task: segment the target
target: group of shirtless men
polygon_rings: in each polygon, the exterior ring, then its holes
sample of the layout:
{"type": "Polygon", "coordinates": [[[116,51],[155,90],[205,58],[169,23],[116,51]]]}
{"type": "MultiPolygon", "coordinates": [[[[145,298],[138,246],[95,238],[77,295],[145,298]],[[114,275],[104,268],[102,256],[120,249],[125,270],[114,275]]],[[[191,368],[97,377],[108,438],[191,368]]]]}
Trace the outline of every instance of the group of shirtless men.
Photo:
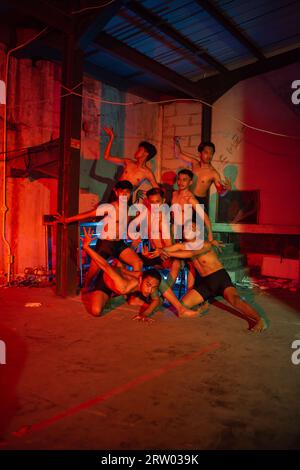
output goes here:
{"type": "MultiPolygon", "coordinates": [[[[182,152],[179,139],[175,137],[174,142],[175,156],[191,164],[191,169],[183,169],[178,172],[176,181],[178,189],[174,190],[172,196],[172,205],[177,204],[184,210],[185,204],[190,204],[194,211],[194,215],[201,209],[208,237],[199,248],[191,249],[191,238],[188,243],[184,228],[182,237],[179,242],[172,233],[168,238],[162,236],[161,217],[159,221],[158,237],[154,240],[150,237],[139,254],[135,250],[142,240],[135,240],[130,243],[117,235],[110,239],[98,238],[94,250],[89,246],[95,236],[91,229],[85,230],[82,240],[84,250],[91,257],[91,264],[86,277],[83,291],[89,311],[95,316],[99,316],[110,298],[115,295],[124,295],[129,304],[139,306],[139,313],[135,318],[144,321],[153,321],[152,316],[161,304],[161,299],[165,298],[175,309],[179,317],[193,317],[207,309],[207,301],[217,296],[221,296],[232,306],[242,314],[252,331],[263,331],[267,324],[254,308],[242,299],[219,259],[217,253],[222,247],[222,243],[213,239],[211,223],[207,213],[207,203],[209,188],[213,183],[219,194],[224,195],[230,188],[230,180],[221,181],[220,175],[211,164],[215,149],[213,142],[202,142],[198,148],[198,157],[182,152]],[[172,289],[183,263],[188,267],[187,293],[179,300],[175,295],[172,289]],[[169,271],[165,280],[159,271],[163,269],[169,271]],[[196,183],[192,193],[191,188],[195,176],[196,183]]],[[[147,164],[156,154],[156,147],[147,141],[140,142],[133,159],[122,158],[110,155],[115,133],[112,128],[103,128],[109,138],[104,154],[104,159],[108,161],[124,167],[122,175],[114,188],[114,200],[112,204],[116,212],[116,222],[119,223],[119,207],[121,195],[130,203],[133,193],[145,179],[153,186],[147,191],[143,202],[150,214],[152,204],[160,206],[165,203],[165,194],[147,164]]],[[[66,224],[95,218],[98,214],[97,209],[66,218],[58,216],[58,221],[66,224]]],[[[197,238],[197,229],[195,216],[190,222],[197,238]]],[[[151,231],[149,214],[149,235],[151,231]]]]}

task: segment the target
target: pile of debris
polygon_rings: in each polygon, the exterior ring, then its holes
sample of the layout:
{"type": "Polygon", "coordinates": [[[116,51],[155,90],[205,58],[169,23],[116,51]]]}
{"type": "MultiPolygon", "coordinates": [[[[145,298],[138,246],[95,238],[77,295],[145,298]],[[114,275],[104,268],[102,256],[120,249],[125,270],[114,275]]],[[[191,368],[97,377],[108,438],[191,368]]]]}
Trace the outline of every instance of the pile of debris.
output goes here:
{"type": "Polygon", "coordinates": [[[249,288],[250,289],[257,288],[261,290],[266,290],[281,289],[288,290],[291,292],[297,292],[300,288],[300,282],[296,280],[276,278],[274,277],[263,277],[265,276],[257,277],[251,277],[245,276],[240,282],[236,282],[237,287],[249,288]]]}
{"type": "Polygon", "coordinates": [[[0,287],[9,287],[13,286],[18,287],[48,287],[54,285],[54,273],[47,271],[46,267],[42,266],[38,266],[37,268],[33,268],[29,267],[24,270],[24,275],[19,275],[15,277],[11,280],[8,285],[6,273],[0,271],[0,287]]]}

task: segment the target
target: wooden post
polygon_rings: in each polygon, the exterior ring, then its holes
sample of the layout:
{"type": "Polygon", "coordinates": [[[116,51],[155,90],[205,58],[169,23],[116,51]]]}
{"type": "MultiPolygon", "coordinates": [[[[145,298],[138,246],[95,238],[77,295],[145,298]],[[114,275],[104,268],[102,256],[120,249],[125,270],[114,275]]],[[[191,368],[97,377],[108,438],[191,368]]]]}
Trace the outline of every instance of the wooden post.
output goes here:
{"type": "MultiPolygon", "coordinates": [[[[77,214],[79,209],[80,154],[81,119],[82,111],[82,98],[71,94],[61,99],[60,150],[59,178],[58,191],[58,212],[66,217],[77,214]]],[[[64,296],[76,294],[78,283],[77,275],[78,247],[78,224],[74,223],[67,226],[58,225],[57,234],[56,289],[57,294],[64,296]]],[[[69,34],[65,36],[64,55],[62,66],[62,85],[70,90],[76,87],[75,92],[82,95],[83,68],[83,56],[80,50],[76,48],[76,42],[74,34],[69,34]]],[[[61,93],[63,95],[69,92],[63,87],[61,93]]]]}

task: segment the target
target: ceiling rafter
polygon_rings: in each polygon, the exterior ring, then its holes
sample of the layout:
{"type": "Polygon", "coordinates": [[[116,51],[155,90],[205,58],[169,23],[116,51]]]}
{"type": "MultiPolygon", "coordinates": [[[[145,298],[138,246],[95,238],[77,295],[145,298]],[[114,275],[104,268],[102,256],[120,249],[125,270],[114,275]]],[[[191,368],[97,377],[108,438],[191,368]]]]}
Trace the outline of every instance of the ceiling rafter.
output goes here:
{"type": "Polygon", "coordinates": [[[197,99],[203,98],[202,87],[195,83],[178,74],[167,67],[159,63],[108,34],[103,32],[97,38],[95,42],[100,48],[136,67],[157,78],[178,90],[188,95],[197,99]]]}
{"type": "Polygon", "coordinates": [[[265,59],[263,62],[258,61],[252,64],[247,65],[231,71],[225,75],[216,75],[216,76],[200,80],[197,83],[208,91],[208,96],[211,96],[213,102],[217,99],[240,81],[254,77],[292,64],[300,61],[300,47],[298,47],[289,51],[275,55],[265,59]]]}
{"type": "MultiPolygon", "coordinates": [[[[107,84],[120,90],[134,94],[148,101],[160,101],[162,94],[159,90],[141,85],[131,78],[121,76],[91,62],[85,56],[84,65],[84,72],[95,79],[107,84]]],[[[29,58],[35,61],[42,60],[47,60],[57,62],[62,62],[63,56],[60,42],[57,37],[55,40],[38,40],[26,47],[26,48],[16,52],[15,57],[20,58],[29,58]]],[[[176,97],[184,97],[184,94],[177,94],[176,97]]]]}
{"type": "Polygon", "coordinates": [[[100,10],[97,14],[93,13],[83,19],[78,18],[78,23],[76,27],[76,33],[78,37],[78,45],[82,51],[86,51],[86,50],[100,32],[110,20],[114,16],[117,14],[120,9],[124,4],[126,0],[115,0],[113,3],[109,3],[100,10]]]}
{"type": "Polygon", "coordinates": [[[133,0],[126,3],[126,8],[127,8],[152,25],[157,29],[166,35],[170,37],[183,47],[191,52],[195,56],[201,59],[211,66],[217,70],[222,73],[227,71],[227,68],[220,62],[214,58],[204,50],[189,39],[183,35],[174,28],[166,21],[159,16],[148,9],[138,2],[133,0]]]}

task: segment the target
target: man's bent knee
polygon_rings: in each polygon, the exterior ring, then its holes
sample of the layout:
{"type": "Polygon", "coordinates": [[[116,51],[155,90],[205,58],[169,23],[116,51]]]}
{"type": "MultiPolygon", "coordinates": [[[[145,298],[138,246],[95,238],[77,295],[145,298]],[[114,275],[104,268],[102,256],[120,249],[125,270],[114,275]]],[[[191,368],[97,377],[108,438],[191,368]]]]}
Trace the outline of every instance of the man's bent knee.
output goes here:
{"type": "Polygon", "coordinates": [[[88,313],[92,314],[91,315],[96,317],[101,316],[104,307],[96,304],[92,304],[90,308],[88,309],[88,313]]]}

